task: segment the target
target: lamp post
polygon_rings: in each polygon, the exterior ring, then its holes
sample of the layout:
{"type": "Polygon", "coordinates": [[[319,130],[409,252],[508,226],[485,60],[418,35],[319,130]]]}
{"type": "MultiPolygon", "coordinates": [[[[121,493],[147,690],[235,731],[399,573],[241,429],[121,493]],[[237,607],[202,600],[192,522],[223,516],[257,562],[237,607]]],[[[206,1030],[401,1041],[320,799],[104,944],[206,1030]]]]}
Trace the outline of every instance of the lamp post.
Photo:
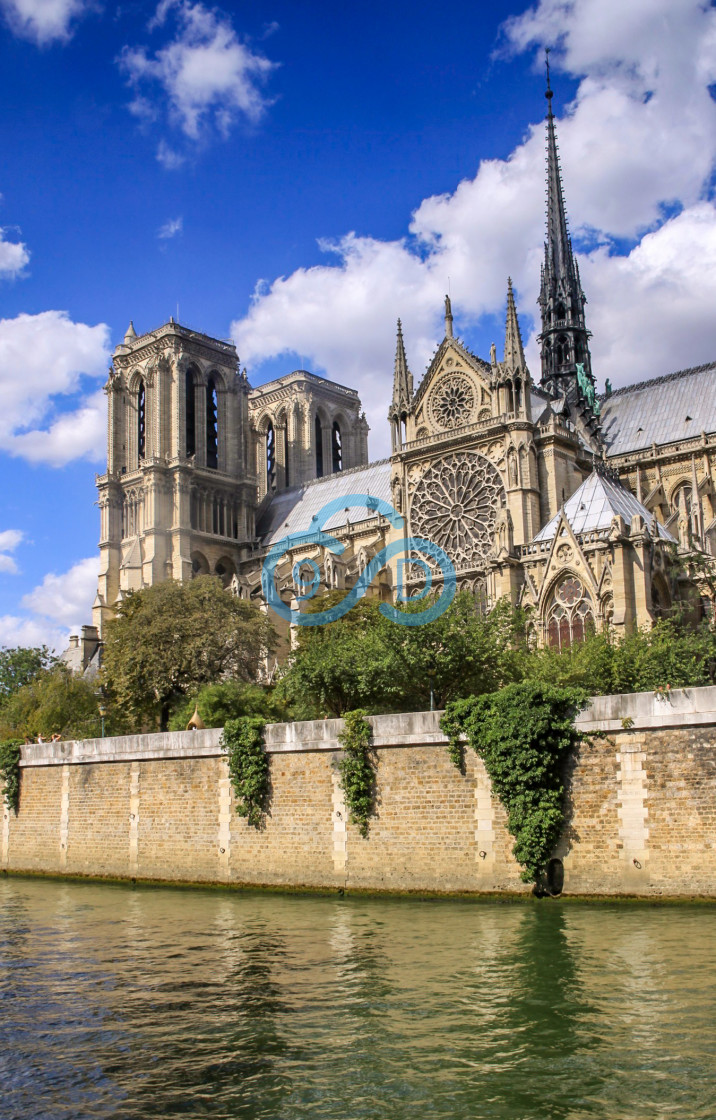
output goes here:
{"type": "Polygon", "coordinates": [[[429,681],[430,695],[430,710],[431,712],[435,710],[434,686],[434,681],[436,670],[434,657],[431,655],[427,663],[426,672],[429,681]]]}
{"type": "Polygon", "coordinates": [[[101,721],[101,737],[104,738],[105,736],[105,718],[107,714],[107,710],[105,706],[103,699],[98,705],[98,709],[101,721]]]}

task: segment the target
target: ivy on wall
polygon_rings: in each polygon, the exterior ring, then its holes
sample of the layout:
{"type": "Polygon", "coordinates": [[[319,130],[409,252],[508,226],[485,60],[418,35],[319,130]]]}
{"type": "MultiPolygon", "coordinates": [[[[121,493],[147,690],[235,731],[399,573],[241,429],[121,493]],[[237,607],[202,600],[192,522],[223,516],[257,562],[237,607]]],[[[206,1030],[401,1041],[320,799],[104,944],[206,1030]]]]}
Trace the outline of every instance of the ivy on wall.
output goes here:
{"type": "Polygon", "coordinates": [[[8,740],[0,743],[0,778],[4,783],[4,798],[7,808],[17,814],[19,805],[20,787],[20,740],[8,740]]]}
{"type": "Polygon", "coordinates": [[[368,832],[368,822],[374,811],[375,779],[375,772],[371,756],[372,728],[363,709],[358,709],[345,713],[343,730],[338,737],[345,753],[338,763],[340,782],[351,822],[357,825],[360,835],[366,839],[368,832]]]}
{"type": "Polygon", "coordinates": [[[270,769],[269,758],[265,750],[263,738],[265,723],[260,717],[244,716],[226,722],[221,739],[221,746],[227,755],[229,772],[236,799],[236,812],[247,820],[250,825],[257,828],[262,825],[267,808],[270,786],[270,769]]]}
{"type": "Polygon", "coordinates": [[[441,721],[441,727],[449,739],[449,752],[454,763],[462,769],[464,739],[483,760],[494,791],[507,811],[509,831],[515,839],[513,854],[522,867],[522,881],[538,883],[564,827],[565,762],[583,737],[575,728],[574,718],[587,702],[586,692],[573,687],[559,687],[538,681],[510,685],[496,692],[450,703],[441,721]]]}

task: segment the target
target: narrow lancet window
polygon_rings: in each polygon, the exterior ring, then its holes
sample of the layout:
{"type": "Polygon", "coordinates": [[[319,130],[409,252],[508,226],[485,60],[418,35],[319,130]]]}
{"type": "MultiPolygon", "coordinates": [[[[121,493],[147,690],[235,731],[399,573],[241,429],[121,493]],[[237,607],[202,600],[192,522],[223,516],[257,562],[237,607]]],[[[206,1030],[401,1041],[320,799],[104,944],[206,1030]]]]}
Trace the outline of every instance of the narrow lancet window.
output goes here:
{"type": "Polygon", "coordinates": [[[320,417],[316,414],[314,427],[315,439],[316,469],[316,477],[322,477],[324,473],[323,450],[323,435],[320,417]]]}
{"type": "Polygon", "coordinates": [[[137,430],[138,460],[145,458],[146,444],[146,394],[144,381],[140,379],[138,390],[137,419],[137,430]]]}
{"type": "Polygon", "coordinates": [[[271,491],[275,489],[276,481],[276,452],[275,431],[272,422],[269,421],[266,433],[266,473],[267,491],[271,491]]]}
{"type": "Polygon", "coordinates": [[[332,431],[332,472],[335,473],[342,470],[342,442],[340,428],[338,422],[334,420],[332,431]]]}
{"type": "Polygon", "coordinates": [[[186,456],[190,457],[194,455],[196,450],[196,418],[195,395],[195,378],[192,370],[186,371],[185,390],[186,448],[186,456]]]}
{"type": "Polygon", "coordinates": [[[206,466],[212,469],[218,469],[218,399],[216,385],[214,378],[210,377],[207,384],[206,395],[206,466]]]}

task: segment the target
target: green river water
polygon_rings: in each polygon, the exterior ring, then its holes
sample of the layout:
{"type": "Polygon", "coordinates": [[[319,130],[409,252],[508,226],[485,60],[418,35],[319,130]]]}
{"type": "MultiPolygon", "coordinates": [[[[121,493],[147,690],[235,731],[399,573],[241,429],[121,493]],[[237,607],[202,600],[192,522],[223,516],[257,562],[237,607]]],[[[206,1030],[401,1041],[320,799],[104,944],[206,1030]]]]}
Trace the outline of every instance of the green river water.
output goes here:
{"type": "Polygon", "coordinates": [[[534,1120],[593,1117],[613,1120],[716,1118],[716,960],[713,907],[588,904],[550,900],[512,903],[333,897],[114,886],[14,878],[0,878],[0,1117],[4,1120],[74,1120],[86,1117],[236,1117],[242,1120],[324,1118],[392,1120],[534,1120]]]}

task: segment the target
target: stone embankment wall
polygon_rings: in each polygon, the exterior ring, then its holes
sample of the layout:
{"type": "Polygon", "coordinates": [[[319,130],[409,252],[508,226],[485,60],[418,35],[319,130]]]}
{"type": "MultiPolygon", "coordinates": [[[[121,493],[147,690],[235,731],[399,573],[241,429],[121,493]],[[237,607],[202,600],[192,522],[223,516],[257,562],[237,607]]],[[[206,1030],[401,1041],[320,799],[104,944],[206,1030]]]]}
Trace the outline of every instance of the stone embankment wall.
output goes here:
{"type": "MultiPolygon", "coordinates": [[[[34,745],[23,748],[20,809],[17,816],[3,808],[0,868],[11,871],[160,880],[326,888],[437,892],[524,892],[501,805],[493,795],[482,762],[469,750],[465,776],[456,771],[447,755],[437,712],[373,717],[377,778],[377,813],[364,840],[348,821],[337,773],[339,720],[268,726],[266,736],[271,759],[271,800],[264,827],[257,830],[236,814],[218,730],[34,745]]],[[[716,896],[716,687],[675,692],[668,701],[646,694],[596,698],[580,719],[583,729],[602,731],[606,737],[584,743],[571,771],[567,827],[555,854],[564,861],[565,893],[575,895],[716,896]]]]}

